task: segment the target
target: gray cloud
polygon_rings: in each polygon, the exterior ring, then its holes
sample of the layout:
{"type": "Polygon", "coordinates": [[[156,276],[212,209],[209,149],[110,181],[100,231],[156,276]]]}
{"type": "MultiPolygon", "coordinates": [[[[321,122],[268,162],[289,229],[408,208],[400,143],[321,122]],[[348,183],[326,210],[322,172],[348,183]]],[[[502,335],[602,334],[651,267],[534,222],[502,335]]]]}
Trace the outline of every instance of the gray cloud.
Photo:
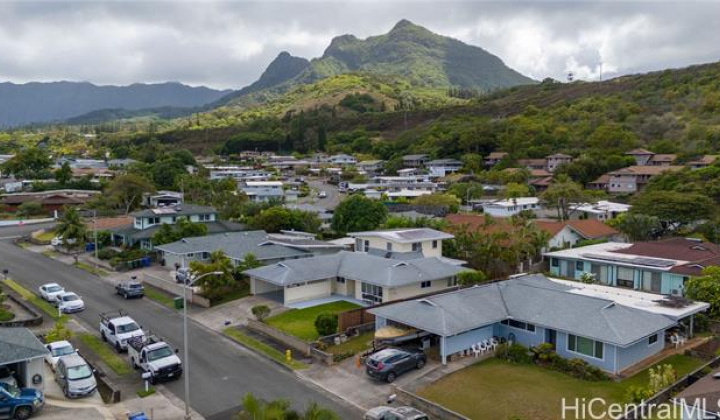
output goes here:
{"type": "Polygon", "coordinates": [[[138,82],[178,81],[195,85],[238,88],[253,82],[270,61],[282,50],[308,58],[320,56],[334,35],[349,33],[364,37],[387,32],[399,19],[407,18],[432,30],[484,48],[500,57],[510,66],[534,78],[554,77],[563,80],[570,70],[579,78],[594,79],[599,77],[601,61],[604,77],[719,60],[720,56],[720,3],[712,2],[517,2],[383,1],[333,2],[299,1],[269,2],[159,1],[71,2],[57,1],[0,2],[0,79],[16,82],[61,80],[84,80],[102,84],[127,84],[138,82]]]}

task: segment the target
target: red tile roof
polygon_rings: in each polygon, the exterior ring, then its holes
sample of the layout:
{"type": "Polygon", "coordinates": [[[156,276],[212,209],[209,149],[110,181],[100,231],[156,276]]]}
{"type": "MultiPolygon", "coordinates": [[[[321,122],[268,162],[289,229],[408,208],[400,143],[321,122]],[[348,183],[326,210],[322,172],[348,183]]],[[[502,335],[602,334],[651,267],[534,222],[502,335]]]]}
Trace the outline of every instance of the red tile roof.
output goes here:
{"type": "MultiPolygon", "coordinates": [[[[97,218],[97,230],[104,230],[112,228],[125,226],[129,226],[133,224],[133,218],[128,216],[122,216],[118,217],[97,218]]],[[[86,225],[91,229],[95,226],[92,219],[86,220],[86,225]]]]}

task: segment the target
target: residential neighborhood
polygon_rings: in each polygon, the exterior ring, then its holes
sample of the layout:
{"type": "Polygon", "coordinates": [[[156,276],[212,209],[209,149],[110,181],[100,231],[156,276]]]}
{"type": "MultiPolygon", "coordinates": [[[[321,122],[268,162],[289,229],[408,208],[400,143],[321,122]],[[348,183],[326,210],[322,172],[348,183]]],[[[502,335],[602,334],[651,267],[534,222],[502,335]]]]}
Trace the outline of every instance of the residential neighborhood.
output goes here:
{"type": "Polygon", "coordinates": [[[0,2],[0,251],[0,419],[103,420],[720,420],[720,36],[719,2],[573,2],[422,2],[414,0],[306,2],[156,1],[0,2]]]}

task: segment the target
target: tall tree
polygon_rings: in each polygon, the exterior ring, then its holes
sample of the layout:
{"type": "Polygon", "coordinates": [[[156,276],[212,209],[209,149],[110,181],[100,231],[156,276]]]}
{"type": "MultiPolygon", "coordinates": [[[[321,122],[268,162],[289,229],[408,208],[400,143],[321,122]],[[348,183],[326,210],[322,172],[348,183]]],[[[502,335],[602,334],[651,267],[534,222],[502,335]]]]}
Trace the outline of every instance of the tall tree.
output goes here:
{"type": "Polygon", "coordinates": [[[583,189],[581,185],[571,180],[565,175],[557,177],[555,180],[540,196],[542,203],[549,207],[553,207],[557,209],[557,217],[561,220],[567,220],[572,212],[570,210],[571,204],[576,204],[585,203],[593,200],[591,196],[583,189]]]}
{"type": "Polygon", "coordinates": [[[705,195],[698,193],[686,193],[674,191],[647,191],[636,197],[632,202],[631,212],[635,214],[642,214],[657,217],[663,225],[664,232],[675,231],[692,223],[712,219],[717,212],[716,204],[705,195]]]}
{"type": "Polygon", "coordinates": [[[69,163],[65,161],[58,170],[55,171],[54,176],[56,180],[61,186],[65,186],[72,178],[72,170],[69,163]]]}
{"type": "Polygon", "coordinates": [[[112,181],[105,192],[107,196],[112,202],[116,203],[118,207],[122,208],[126,214],[140,205],[142,201],[143,194],[155,191],[153,184],[145,178],[139,175],[128,173],[117,177],[112,181]]]}
{"type": "Polygon", "coordinates": [[[190,263],[190,269],[195,279],[205,275],[196,284],[201,287],[203,295],[212,301],[219,299],[226,293],[227,289],[235,284],[234,272],[235,272],[232,262],[223,251],[218,250],[211,253],[209,263],[203,263],[195,260],[190,263]],[[207,275],[206,274],[215,272],[221,273],[216,275],[215,274],[207,275]]]}
{"type": "Polygon", "coordinates": [[[2,165],[4,172],[13,174],[17,178],[25,178],[25,179],[46,177],[49,169],[52,163],[49,153],[41,148],[35,147],[30,147],[22,150],[18,152],[10,159],[2,165]]]}
{"type": "Polygon", "coordinates": [[[343,200],[337,207],[334,212],[331,225],[332,229],[339,233],[344,234],[348,232],[372,230],[377,228],[386,220],[388,212],[386,208],[381,202],[359,195],[353,195],[343,200]]]}

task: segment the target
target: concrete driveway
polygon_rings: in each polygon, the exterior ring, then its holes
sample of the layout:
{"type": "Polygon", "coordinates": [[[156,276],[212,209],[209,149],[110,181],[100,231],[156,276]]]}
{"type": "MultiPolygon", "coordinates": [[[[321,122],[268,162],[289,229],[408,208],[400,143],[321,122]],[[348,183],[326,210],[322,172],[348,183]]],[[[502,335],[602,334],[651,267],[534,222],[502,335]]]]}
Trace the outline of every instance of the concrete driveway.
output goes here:
{"type": "MultiPolygon", "coordinates": [[[[299,375],[324,389],[330,390],[350,403],[364,411],[379,405],[386,405],[386,399],[393,393],[391,384],[371,379],[365,372],[364,366],[356,366],[357,361],[354,356],[338,364],[330,367],[314,365],[309,369],[303,371],[299,371],[299,375]]],[[[408,371],[395,380],[392,384],[405,388],[412,383],[442,367],[439,362],[428,360],[427,364],[423,369],[408,371]]]]}
{"type": "Polygon", "coordinates": [[[207,327],[216,331],[221,331],[227,327],[226,320],[231,325],[245,325],[248,318],[252,318],[252,307],[259,305],[267,305],[272,311],[272,316],[285,310],[279,302],[265,298],[256,294],[255,296],[249,296],[217,306],[197,311],[193,309],[191,316],[197,322],[207,327]]]}

